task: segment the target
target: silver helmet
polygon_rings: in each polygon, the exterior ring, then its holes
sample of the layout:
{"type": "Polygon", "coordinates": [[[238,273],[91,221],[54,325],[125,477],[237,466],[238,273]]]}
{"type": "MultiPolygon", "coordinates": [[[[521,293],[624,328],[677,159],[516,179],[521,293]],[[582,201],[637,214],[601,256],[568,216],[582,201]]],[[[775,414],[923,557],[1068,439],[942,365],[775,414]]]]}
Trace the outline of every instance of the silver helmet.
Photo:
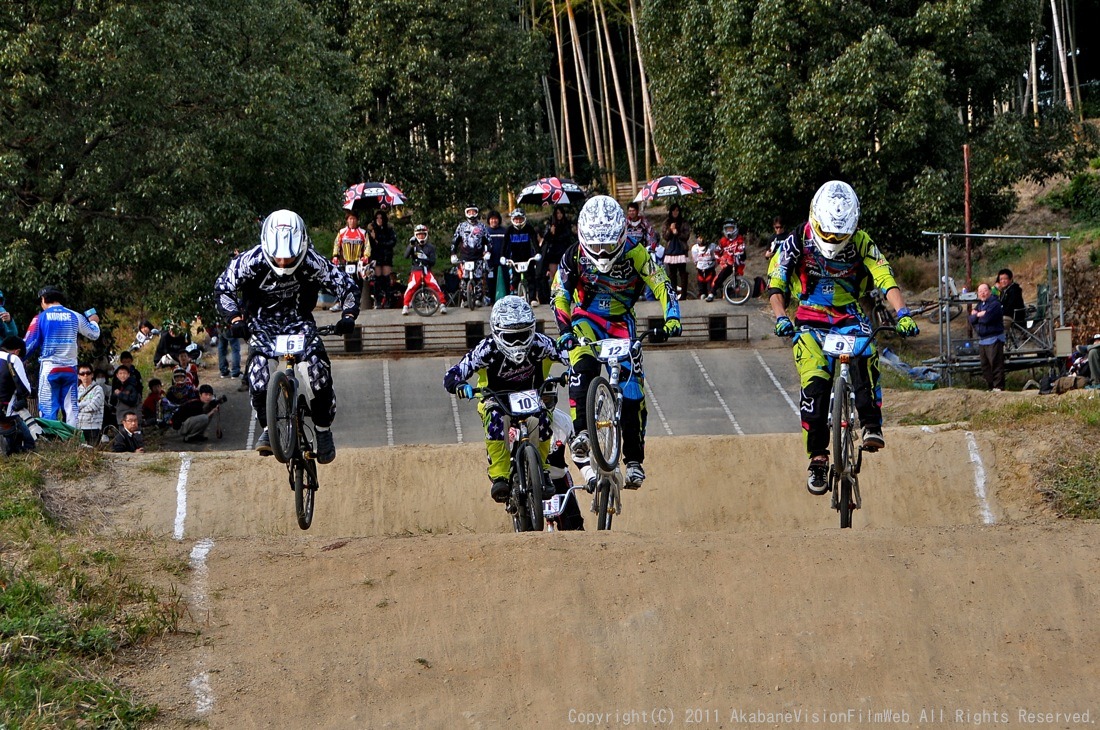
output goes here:
{"type": "Polygon", "coordinates": [[[526,222],[526,213],[521,209],[517,208],[512,211],[509,216],[513,225],[518,228],[522,228],[526,222]]]}
{"type": "Polygon", "coordinates": [[[532,308],[527,301],[517,296],[509,295],[503,297],[494,304],[490,316],[491,335],[498,348],[509,361],[520,363],[526,356],[535,334],[535,320],[532,308]]]}
{"type": "Polygon", "coordinates": [[[261,247],[265,259],[274,272],[280,276],[291,276],[305,258],[310,242],[304,221],[300,216],[292,211],[283,209],[276,211],[269,215],[263,223],[261,231],[261,247]]]}
{"type": "Polygon", "coordinates": [[[589,199],[584,205],[577,219],[577,229],[580,248],[601,273],[609,273],[625,250],[626,218],[622,208],[617,201],[607,195],[598,195],[589,199]]]}
{"type": "Polygon", "coordinates": [[[812,238],[817,247],[827,259],[834,259],[843,251],[858,227],[860,212],[859,200],[854,190],[848,183],[835,180],[826,183],[817,191],[811,203],[809,218],[812,238]]]}

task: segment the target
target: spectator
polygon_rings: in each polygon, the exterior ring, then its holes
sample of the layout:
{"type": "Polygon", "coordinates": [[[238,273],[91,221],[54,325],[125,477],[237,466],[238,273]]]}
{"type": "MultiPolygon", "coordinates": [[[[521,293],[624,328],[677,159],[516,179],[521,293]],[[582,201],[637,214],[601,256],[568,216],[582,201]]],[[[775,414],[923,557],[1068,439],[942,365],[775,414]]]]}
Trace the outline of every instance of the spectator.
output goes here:
{"type": "Polygon", "coordinates": [[[697,285],[698,297],[709,302],[713,301],[714,297],[718,258],[722,253],[721,247],[714,243],[707,243],[700,237],[697,243],[691,247],[691,256],[697,272],[697,285]]]}
{"type": "Polygon", "coordinates": [[[543,235],[542,253],[543,257],[539,269],[539,289],[538,293],[540,301],[550,303],[550,287],[556,275],[562,259],[565,253],[573,243],[574,239],[572,223],[567,215],[564,206],[555,206],[543,235]]]}
{"type": "Polygon", "coordinates": [[[668,268],[669,278],[679,299],[687,294],[687,263],[688,245],[692,231],[690,223],[685,219],[679,204],[673,203],[669,208],[668,214],[663,226],[662,239],[665,243],[665,249],[664,262],[668,268]]]}
{"type": "Polygon", "coordinates": [[[225,402],[226,398],[215,399],[212,387],[208,384],[204,384],[197,390],[197,397],[182,403],[173,413],[169,422],[172,428],[178,430],[185,443],[200,443],[208,440],[205,432],[213,415],[217,412],[221,404],[225,402]]]}
{"type": "Polygon", "coordinates": [[[155,329],[150,321],[144,319],[137,330],[134,341],[129,348],[130,351],[136,351],[141,349],[150,342],[155,335],[159,335],[159,330],[155,329]]]}
{"type": "Polygon", "coordinates": [[[723,234],[718,243],[721,253],[719,260],[719,272],[715,280],[714,287],[715,292],[720,291],[723,284],[735,271],[738,276],[744,275],[745,259],[745,244],[744,235],[740,232],[737,222],[728,218],[723,224],[723,234]]]}
{"type": "Polygon", "coordinates": [[[178,323],[170,320],[164,323],[154,357],[155,367],[174,368],[179,365],[179,354],[191,341],[189,332],[178,323]]]}
{"type": "Polygon", "coordinates": [[[378,309],[382,306],[390,306],[391,276],[393,269],[394,252],[397,244],[396,234],[393,228],[389,225],[386,213],[380,210],[376,213],[373,221],[368,225],[367,232],[369,240],[368,245],[371,257],[376,267],[376,273],[374,299],[374,308],[378,309]]]}
{"type": "MultiPolygon", "coordinates": [[[[130,372],[130,380],[134,382],[140,395],[144,394],[144,386],[143,379],[140,372],[134,363],[133,354],[129,351],[125,351],[119,355],[119,367],[124,367],[130,372]]],[[[112,389],[119,387],[119,382],[116,377],[112,383],[112,389]]]]}
{"type": "Polygon", "coordinates": [[[0,290],[0,340],[10,337],[18,337],[19,331],[16,322],[10,313],[5,308],[5,294],[0,290]]]}
{"type": "Polygon", "coordinates": [[[190,380],[185,370],[178,368],[173,371],[173,380],[172,384],[165,393],[165,399],[174,407],[178,407],[187,401],[198,397],[196,389],[191,385],[190,380]]]}
{"type": "MultiPolygon", "coordinates": [[[[355,279],[360,280],[359,272],[362,265],[366,265],[371,255],[371,248],[366,231],[359,227],[358,213],[348,212],[345,219],[346,226],[337,233],[333,246],[332,263],[339,267],[355,279]]],[[[361,296],[362,306],[366,307],[369,294],[363,281],[361,296]]],[[[336,312],[341,311],[341,303],[335,303],[329,311],[336,312]]]]}
{"type": "Polygon", "coordinates": [[[490,210],[487,219],[486,231],[489,241],[490,259],[487,267],[488,287],[487,293],[494,303],[507,293],[509,271],[498,263],[503,255],[507,230],[502,224],[502,216],[497,210],[490,210]]]}
{"type": "Polygon", "coordinates": [[[141,410],[142,416],[142,423],[147,426],[160,425],[163,421],[163,407],[161,401],[164,399],[165,395],[161,379],[154,378],[149,381],[149,394],[143,401],[141,410]]]}
{"type": "Polygon", "coordinates": [[[115,387],[113,387],[110,402],[115,409],[116,419],[120,423],[127,413],[139,413],[142,401],[141,394],[131,376],[130,370],[123,365],[119,365],[115,372],[115,387]]]}
{"type": "Polygon", "coordinates": [[[198,366],[194,360],[194,353],[197,352],[197,345],[192,344],[179,353],[179,368],[185,371],[192,386],[197,388],[200,384],[199,377],[199,370],[198,366]]]}
{"type": "Polygon", "coordinates": [[[76,428],[78,416],[77,395],[77,372],[78,334],[95,341],[100,337],[99,318],[92,309],[86,315],[64,308],[65,296],[61,290],[48,286],[39,291],[39,302],[43,311],[32,320],[27,332],[26,349],[28,356],[39,354],[38,409],[43,418],[57,420],[59,410],[64,410],[66,423],[76,428]]]}
{"type": "Polygon", "coordinates": [[[773,235],[769,241],[766,256],[770,260],[779,249],[784,240],[790,237],[791,233],[787,228],[781,216],[777,216],[773,220],[772,225],[773,235]]]}
{"type": "MultiPolygon", "coordinates": [[[[499,260],[502,264],[506,260],[522,262],[529,261],[539,253],[540,243],[537,230],[528,222],[524,210],[517,208],[510,215],[511,226],[507,230],[501,254],[499,260]]],[[[533,307],[538,305],[536,264],[534,262],[523,275],[526,282],[529,302],[533,307]]],[[[514,293],[519,282],[520,275],[516,273],[509,267],[503,267],[502,270],[507,278],[506,283],[507,294],[514,293]]]]}
{"type": "Polygon", "coordinates": [[[228,326],[222,324],[217,331],[217,348],[220,377],[239,379],[241,375],[241,362],[240,339],[232,336],[228,326]]]}
{"type": "Polygon", "coordinates": [[[998,296],[1005,317],[1010,318],[1014,323],[1026,328],[1027,324],[1027,311],[1020,285],[1014,281],[1013,272],[1005,267],[997,273],[998,296]]]}
{"type": "Polygon", "coordinates": [[[635,244],[644,246],[651,250],[657,245],[657,232],[646,217],[641,215],[639,203],[633,201],[627,205],[626,212],[627,225],[626,232],[626,238],[635,244]]]}
{"type": "Polygon", "coordinates": [[[19,354],[25,347],[24,341],[16,336],[6,336],[0,344],[0,361],[4,361],[0,368],[0,437],[8,441],[3,452],[10,453],[34,449],[34,439],[22,417],[16,413],[32,390],[19,354]]]}
{"type": "Polygon", "coordinates": [[[140,427],[137,412],[129,412],[123,418],[114,439],[111,444],[110,450],[115,453],[145,453],[143,436],[140,427]]]}
{"type": "Polygon", "coordinates": [[[1005,333],[1002,304],[997,298],[992,296],[992,291],[988,284],[981,283],[977,291],[978,303],[970,316],[970,323],[975,329],[978,338],[979,352],[983,377],[992,392],[1002,392],[1005,386],[1004,353],[1005,333]]]}
{"type": "Polygon", "coordinates": [[[78,368],[78,428],[82,431],[85,443],[92,446],[98,444],[101,436],[104,419],[105,400],[102,388],[93,381],[93,372],[91,366],[81,364],[78,368]]]}
{"type": "Polygon", "coordinates": [[[1090,384],[1088,388],[1093,389],[1100,388],[1100,332],[1093,335],[1092,342],[1087,351],[1087,357],[1090,373],[1090,384]]]}

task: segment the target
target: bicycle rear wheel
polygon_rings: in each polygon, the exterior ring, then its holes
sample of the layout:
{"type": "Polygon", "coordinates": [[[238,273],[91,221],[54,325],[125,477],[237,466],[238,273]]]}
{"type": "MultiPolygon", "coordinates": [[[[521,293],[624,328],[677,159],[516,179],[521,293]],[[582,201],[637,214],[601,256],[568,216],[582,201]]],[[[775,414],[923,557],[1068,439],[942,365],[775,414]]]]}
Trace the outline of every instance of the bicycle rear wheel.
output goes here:
{"type": "Polygon", "coordinates": [[[728,303],[735,305],[740,305],[745,303],[751,295],[751,287],[748,280],[733,273],[726,281],[723,287],[723,296],[728,303]]]}
{"type": "Polygon", "coordinates": [[[528,528],[532,531],[544,531],[544,519],[542,499],[543,488],[543,481],[541,463],[537,449],[532,444],[528,443],[521,448],[521,462],[522,466],[521,479],[521,485],[525,496],[527,521],[528,528]]]}
{"type": "Polygon", "coordinates": [[[434,315],[440,309],[440,302],[432,291],[426,287],[420,287],[415,292],[412,302],[412,306],[415,312],[420,316],[429,317],[434,315]]]}
{"type": "Polygon", "coordinates": [[[287,464],[296,456],[298,439],[297,426],[297,415],[295,411],[295,386],[284,369],[276,369],[269,382],[266,401],[267,405],[267,427],[273,454],[277,462],[287,464]]]}
{"type": "Polygon", "coordinates": [[[592,457],[603,471],[612,471],[617,469],[621,453],[621,427],[616,418],[615,396],[608,381],[603,376],[597,376],[590,384],[587,392],[586,411],[592,457]]]}
{"type": "Polygon", "coordinates": [[[295,508],[298,525],[303,530],[307,530],[311,525],[314,511],[315,493],[318,485],[315,462],[297,458],[294,463],[294,484],[295,508]]]}
{"type": "Polygon", "coordinates": [[[611,482],[609,477],[604,476],[597,486],[596,502],[597,522],[597,530],[611,530],[613,516],[609,511],[611,482]]]}

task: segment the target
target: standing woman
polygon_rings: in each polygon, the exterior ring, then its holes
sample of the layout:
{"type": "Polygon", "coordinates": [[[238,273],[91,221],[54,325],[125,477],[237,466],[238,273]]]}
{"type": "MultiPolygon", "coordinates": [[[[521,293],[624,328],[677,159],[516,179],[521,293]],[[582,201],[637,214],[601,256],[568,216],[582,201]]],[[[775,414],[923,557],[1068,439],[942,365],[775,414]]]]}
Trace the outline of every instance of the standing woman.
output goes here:
{"type": "Polygon", "coordinates": [[[375,215],[374,219],[368,226],[367,232],[370,240],[369,248],[376,267],[375,289],[373,293],[374,299],[374,308],[378,309],[382,306],[389,306],[390,282],[393,265],[394,252],[397,241],[394,229],[389,225],[387,214],[379,209],[375,215]]]}
{"type": "Polygon", "coordinates": [[[567,215],[564,206],[559,205],[555,207],[543,235],[542,256],[545,263],[545,276],[540,277],[538,294],[541,302],[546,303],[550,302],[549,291],[549,285],[554,279],[561,261],[566,251],[572,244],[574,239],[571,221],[567,215]]]}
{"type": "Polygon", "coordinates": [[[668,215],[664,223],[662,237],[665,242],[665,249],[664,262],[668,268],[669,278],[677,291],[677,300],[687,295],[687,265],[688,243],[692,231],[690,223],[684,218],[679,204],[674,203],[669,208],[668,215]]]}

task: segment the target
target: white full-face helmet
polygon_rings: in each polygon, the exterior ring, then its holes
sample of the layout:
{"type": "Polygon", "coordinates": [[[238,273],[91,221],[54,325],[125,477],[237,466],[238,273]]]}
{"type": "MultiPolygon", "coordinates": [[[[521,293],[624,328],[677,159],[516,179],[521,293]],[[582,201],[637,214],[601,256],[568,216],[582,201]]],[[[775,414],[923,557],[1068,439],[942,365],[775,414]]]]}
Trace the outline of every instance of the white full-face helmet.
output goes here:
{"type": "Polygon", "coordinates": [[[305,258],[310,242],[304,221],[300,216],[292,211],[283,209],[276,211],[269,215],[263,223],[261,233],[261,247],[265,259],[274,272],[280,276],[291,276],[305,258]]]}
{"type": "Polygon", "coordinates": [[[522,228],[526,222],[526,213],[521,209],[517,208],[510,213],[510,219],[513,225],[517,228],[522,228]]]}
{"type": "Polygon", "coordinates": [[[494,304],[490,316],[491,335],[498,348],[509,361],[520,363],[526,356],[535,334],[535,320],[532,308],[523,298],[512,295],[503,297],[494,304]]]}
{"type": "Polygon", "coordinates": [[[601,273],[608,273],[625,250],[626,218],[622,208],[617,201],[607,195],[598,195],[589,199],[584,205],[577,219],[578,236],[580,248],[601,273]]]}
{"type": "Polygon", "coordinates": [[[811,203],[809,219],[813,239],[818,248],[827,259],[834,259],[843,251],[858,228],[860,209],[859,201],[854,189],[847,183],[835,180],[826,183],[817,191],[811,203]]]}

